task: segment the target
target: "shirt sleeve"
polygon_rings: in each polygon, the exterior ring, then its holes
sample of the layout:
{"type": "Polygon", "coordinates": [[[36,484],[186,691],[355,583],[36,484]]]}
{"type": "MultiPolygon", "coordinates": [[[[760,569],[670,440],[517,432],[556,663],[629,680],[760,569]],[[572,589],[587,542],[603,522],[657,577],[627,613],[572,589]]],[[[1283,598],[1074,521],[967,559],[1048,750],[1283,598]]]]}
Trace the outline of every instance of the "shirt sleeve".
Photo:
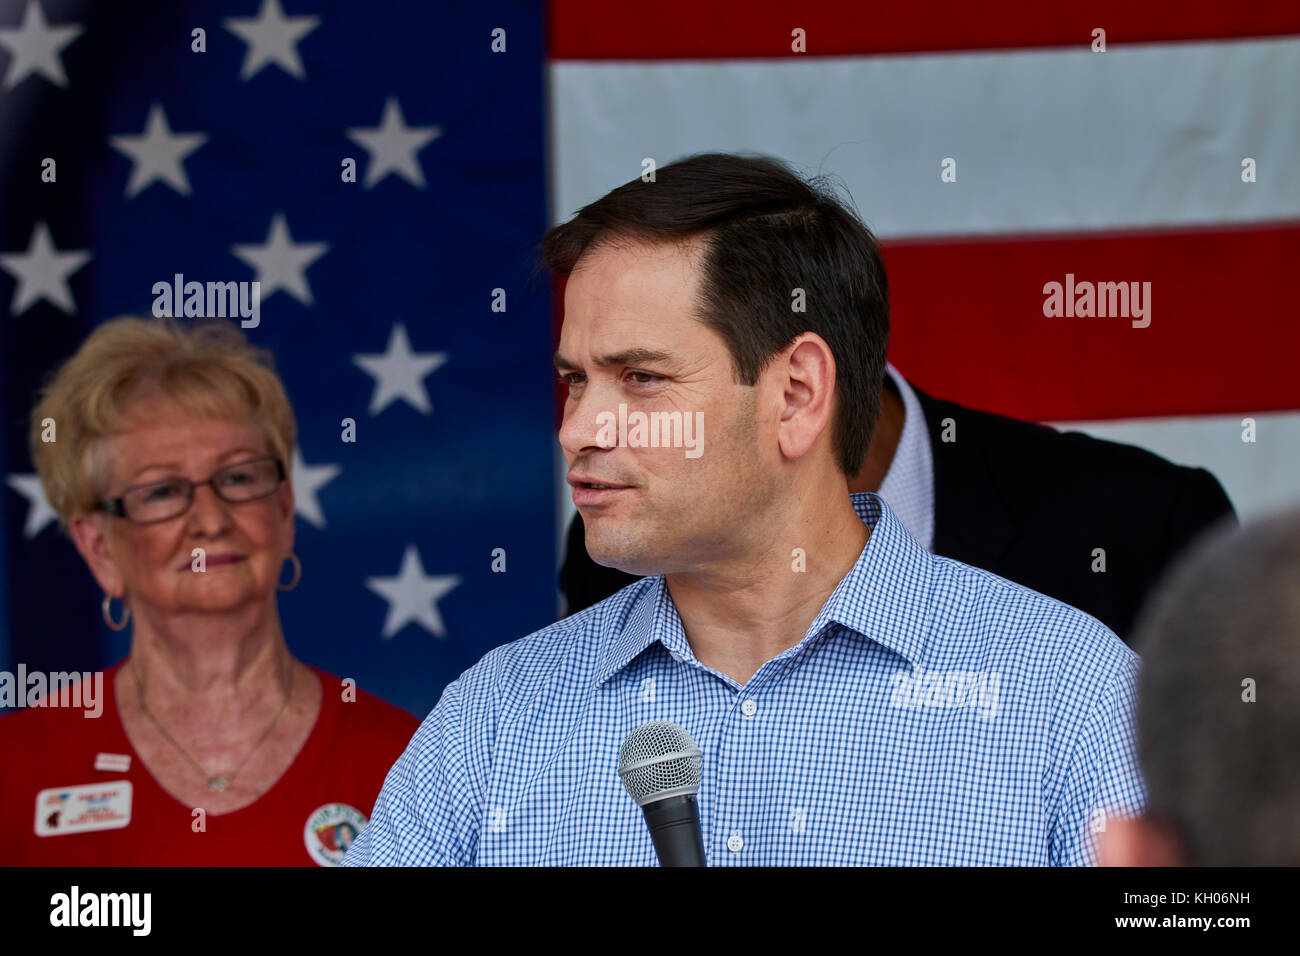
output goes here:
{"type": "Polygon", "coordinates": [[[1146,792],[1136,755],[1136,701],[1139,658],[1131,656],[1111,678],[1089,712],[1072,753],[1051,838],[1048,862],[1052,865],[1077,866],[1097,866],[1096,836],[1113,818],[1133,818],[1145,811],[1146,792]]]}
{"type": "Polygon", "coordinates": [[[445,866],[472,865],[476,848],[481,799],[469,770],[462,728],[462,678],[448,685],[440,699],[386,777],[368,823],[349,848],[342,866],[445,866]]]}

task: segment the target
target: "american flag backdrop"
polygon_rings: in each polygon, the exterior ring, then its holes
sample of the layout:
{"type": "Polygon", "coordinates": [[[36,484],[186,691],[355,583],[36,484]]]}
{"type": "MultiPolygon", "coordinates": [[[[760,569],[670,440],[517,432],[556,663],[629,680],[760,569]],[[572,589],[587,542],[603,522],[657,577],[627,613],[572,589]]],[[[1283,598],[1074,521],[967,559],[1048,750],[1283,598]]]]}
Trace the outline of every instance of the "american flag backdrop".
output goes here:
{"type": "Polygon", "coordinates": [[[421,3],[258,0],[164,4],[0,0],[0,275],[5,497],[0,575],[0,659],[40,668],[91,668],[126,649],[99,624],[97,590],[71,545],[58,536],[29,473],[25,417],[39,379],[105,317],[149,310],[155,281],[261,279],[264,303],[252,340],[273,347],[303,432],[295,471],[303,583],[279,602],[294,652],[422,715],[445,683],[489,649],[554,619],[557,534],[572,513],[558,460],[550,356],[559,309],[545,284],[527,282],[531,249],[546,227],[654,165],[712,150],[762,152],[839,180],[882,241],[892,289],[891,362],[936,397],[1131,442],[1215,472],[1244,518],[1300,498],[1300,317],[1294,285],[1300,251],[1300,111],[1300,5],[1094,2],[1064,11],[1050,4],[691,2],[421,3]],[[1047,314],[1046,287],[1150,282],[1145,317],[1047,314]],[[340,442],[341,419],[357,421],[357,443],[340,442]],[[57,159],[57,183],[41,182],[43,158],[57,159]],[[507,572],[492,572],[492,549],[505,548],[507,572]],[[344,158],[357,160],[357,182],[341,181],[344,158]]]}
{"type": "Polygon", "coordinates": [[[691,152],[753,150],[787,159],[809,174],[829,173],[846,186],[859,213],[881,239],[891,287],[891,360],[908,379],[939,398],[1140,445],[1178,462],[1210,468],[1244,520],[1300,500],[1300,304],[1294,280],[1300,260],[1300,179],[1289,174],[1300,152],[1300,3],[1147,3],[904,3],[660,2],[651,9],[582,0],[558,6],[549,40],[554,208],[562,218],[637,174],[644,156],[661,164],[691,152]],[[1150,324],[1140,329],[1121,317],[1044,316],[1046,284],[1151,282],[1150,324]]]}
{"type": "Polygon", "coordinates": [[[42,670],[91,669],[122,657],[128,645],[100,623],[99,590],[70,542],[62,537],[31,473],[24,423],[42,376],[75,350],[94,323],[125,313],[151,315],[156,282],[260,280],[262,314],[249,340],[272,348],[301,430],[293,470],[302,583],[278,598],[286,638],[295,654],[423,717],[446,684],[493,646],[546,625],[556,615],[550,288],[545,280],[529,281],[533,247],[546,227],[542,9],[531,3],[312,2],[255,0],[189,3],[5,0],[0,5],[0,155],[4,213],[0,220],[0,294],[8,310],[0,327],[5,424],[0,660],[42,670]],[[44,158],[56,160],[56,182],[41,181],[44,158]],[[345,418],[355,421],[356,442],[343,442],[345,418]],[[343,181],[348,158],[356,163],[356,182],[343,181]],[[496,548],[504,551],[504,572],[492,570],[496,548]]]}

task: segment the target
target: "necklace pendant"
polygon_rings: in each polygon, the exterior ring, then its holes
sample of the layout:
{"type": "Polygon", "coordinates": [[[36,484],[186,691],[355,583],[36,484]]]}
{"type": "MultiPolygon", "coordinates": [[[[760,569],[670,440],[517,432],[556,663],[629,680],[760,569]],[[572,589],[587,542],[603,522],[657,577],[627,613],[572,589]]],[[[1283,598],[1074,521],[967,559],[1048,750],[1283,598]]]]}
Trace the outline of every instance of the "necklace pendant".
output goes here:
{"type": "Polygon", "coordinates": [[[225,789],[229,783],[229,778],[222,776],[217,776],[208,779],[208,786],[215,791],[221,791],[225,789]]]}

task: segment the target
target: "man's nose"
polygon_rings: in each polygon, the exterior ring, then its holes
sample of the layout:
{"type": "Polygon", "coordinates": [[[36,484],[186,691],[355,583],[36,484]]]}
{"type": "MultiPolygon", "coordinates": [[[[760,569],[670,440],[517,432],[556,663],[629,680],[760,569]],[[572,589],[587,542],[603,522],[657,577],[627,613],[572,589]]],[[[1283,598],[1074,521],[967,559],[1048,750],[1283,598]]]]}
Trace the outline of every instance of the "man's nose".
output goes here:
{"type": "Polygon", "coordinates": [[[597,450],[615,447],[616,439],[611,441],[613,430],[607,424],[608,416],[617,416],[617,405],[609,403],[613,393],[588,383],[579,394],[572,393],[566,402],[559,437],[562,448],[571,457],[597,450]],[[601,413],[608,413],[604,418],[601,413]]]}

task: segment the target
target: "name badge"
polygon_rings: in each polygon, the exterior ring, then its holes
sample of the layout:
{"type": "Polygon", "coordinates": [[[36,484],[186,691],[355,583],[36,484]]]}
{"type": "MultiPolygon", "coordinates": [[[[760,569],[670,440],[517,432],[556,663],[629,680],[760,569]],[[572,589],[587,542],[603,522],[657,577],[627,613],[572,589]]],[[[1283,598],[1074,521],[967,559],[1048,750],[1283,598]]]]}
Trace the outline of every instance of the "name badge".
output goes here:
{"type": "Polygon", "coordinates": [[[67,787],[42,789],[36,798],[34,829],[37,836],[44,837],[123,828],[131,822],[132,784],[125,779],[67,787]]]}

